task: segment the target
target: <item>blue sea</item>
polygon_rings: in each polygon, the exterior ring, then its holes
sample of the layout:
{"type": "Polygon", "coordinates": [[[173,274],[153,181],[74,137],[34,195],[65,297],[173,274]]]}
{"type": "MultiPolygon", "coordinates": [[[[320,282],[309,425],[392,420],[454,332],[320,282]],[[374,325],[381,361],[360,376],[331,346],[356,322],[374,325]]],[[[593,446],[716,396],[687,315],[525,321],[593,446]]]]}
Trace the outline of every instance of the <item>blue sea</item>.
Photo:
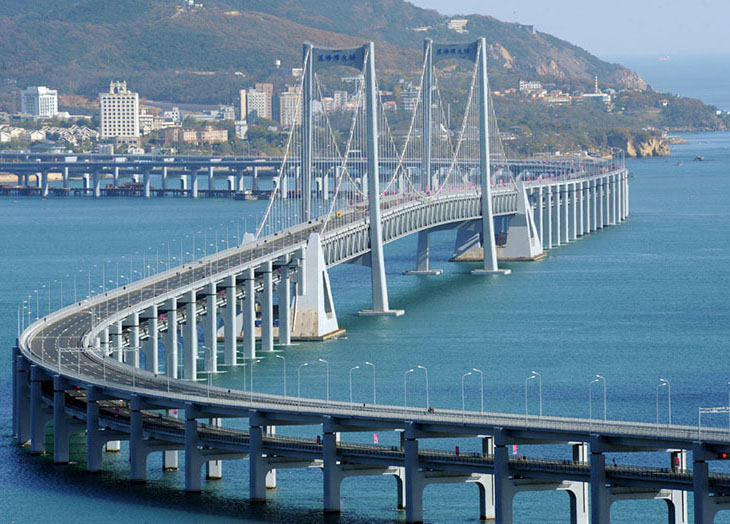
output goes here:
{"type": "MultiPolygon", "coordinates": [[[[730,368],[726,360],[730,334],[730,207],[730,133],[684,135],[689,144],[674,146],[671,158],[631,160],[631,213],[628,221],[549,252],[543,262],[503,264],[513,270],[511,276],[479,277],[468,274],[473,265],[447,262],[453,247],[453,232],[432,236],[432,267],[445,269],[441,277],[402,276],[415,262],[415,237],[385,247],[391,305],[407,311],[401,318],[359,318],[356,312],[369,306],[368,269],[352,266],[335,267],[330,273],[338,318],[347,336],[327,343],[299,343],[277,353],[286,357],[289,394],[296,393],[296,367],[303,362],[312,363],[301,372],[302,395],[325,398],[325,368],[317,359],[329,360],[331,397],[348,401],[352,367],[354,401],[370,401],[373,377],[363,361],[376,364],[378,402],[403,403],[403,372],[417,365],[428,367],[431,405],[461,408],[461,375],[475,367],[485,371],[485,410],[522,413],[525,409],[524,384],[533,369],[542,373],[544,413],[551,415],[588,416],[588,387],[595,374],[606,376],[608,418],[655,422],[658,379],[670,380],[673,423],[696,424],[698,407],[727,405],[730,368]],[[706,162],[692,162],[695,155],[704,155],[706,162]]],[[[84,440],[77,437],[72,448],[72,465],[54,466],[50,457],[32,457],[11,438],[10,350],[17,332],[18,304],[25,299],[43,312],[56,307],[73,299],[75,277],[78,297],[107,284],[141,273],[145,264],[182,256],[209,244],[231,242],[254,225],[265,203],[222,200],[52,198],[0,199],[0,310],[3,320],[0,330],[0,403],[0,522],[230,522],[403,522],[404,513],[396,511],[396,483],[389,477],[348,478],[342,485],[342,514],[337,517],[322,516],[322,473],[317,470],[283,470],[266,506],[249,505],[247,461],[225,462],[223,480],[205,482],[202,495],[184,494],[184,472],[162,473],[159,453],[150,457],[147,485],[129,485],[127,453],[106,454],[103,475],[86,474],[84,440]]],[[[478,522],[478,493],[475,485],[430,485],[425,492],[425,519],[430,523],[478,522]]],[[[516,523],[568,523],[568,496],[563,492],[521,493],[514,499],[516,523]]],[[[660,501],[617,502],[612,508],[612,523],[666,523],[666,505],[660,501]]],[[[282,393],[282,360],[266,356],[255,370],[256,390],[282,393]]],[[[425,375],[408,374],[408,403],[425,405],[425,375]]],[[[617,462],[666,466],[666,457],[652,454],[613,455],[617,462]]],[[[228,369],[212,377],[215,384],[243,388],[243,368],[228,369]]],[[[536,447],[520,446],[519,455],[569,456],[568,446],[536,447]]],[[[468,409],[479,410],[480,394],[476,377],[465,380],[464,400],[468,409]]],[[[421,446],[479,449],[475,439],[425,441],[421,446]]],[[[527,408],[534,413],[538,408],[538,390],[530,385],[527,408]]],[[[666,422],[668,409],[665,387],[660,398],[659,417],[666,422]]],[[[278,430],[314,437],[318,427],[278,430]]],[[[726,415],[702,422],[727,428],[726,415]]],[[[397,434],[379,434],[380,443],[397,443],[397,434]]],[[[603,412],[602,399],[593,395],[593,415],[603,412]]],[[[372,442],[373,434],[354,434],[344,438],[372,442]]],[[[716,522],[730,522],[730,514],[720,514],[716,522]]]]}

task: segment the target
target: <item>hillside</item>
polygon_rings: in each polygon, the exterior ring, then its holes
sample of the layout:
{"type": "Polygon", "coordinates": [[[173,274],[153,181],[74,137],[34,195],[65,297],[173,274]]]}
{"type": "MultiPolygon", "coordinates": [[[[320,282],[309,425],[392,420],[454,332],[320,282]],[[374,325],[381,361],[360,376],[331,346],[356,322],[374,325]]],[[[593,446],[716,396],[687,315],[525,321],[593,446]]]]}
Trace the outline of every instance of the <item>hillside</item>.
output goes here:
{"type": "Polygon", "coordinates": [[[14,87],[35,84],[51,85],[66,94],[79,94],[94,97],[113,78],[124,78],[147,99],[220,104],[234,99],[243,82],[232,73],[242,72],[246,75],[245,84],[265,80],[284,82],[287,71],[301,63],[301,42],[312,41],[325,46],[354,46],[370,39],[377,41],[377,63],[381,76],[414,74],[420,65],[424,36],[443,41],[463,41],[487,34],[493,87],[513,86],[519,77],[536,77],[546,81],[567,81],[588,86],[595,74],[607,85],[644,88],[643,79],[622,66],[606,63],[579,48],[544,33],[533,32],[521,25],[504,23],[487,16],[470,16],[466,35],[447,29],[447,17],[400,0],[208,0],[201,9],[184,9],[179,0],[119,0],[111,3],[94,0],[34,0],[30,11],[26,0],[4,0],[0,5],[0,90],[7,92],[14,87]],[[281,60],[281,71],[274,70],[274,60],[281,60]]]}

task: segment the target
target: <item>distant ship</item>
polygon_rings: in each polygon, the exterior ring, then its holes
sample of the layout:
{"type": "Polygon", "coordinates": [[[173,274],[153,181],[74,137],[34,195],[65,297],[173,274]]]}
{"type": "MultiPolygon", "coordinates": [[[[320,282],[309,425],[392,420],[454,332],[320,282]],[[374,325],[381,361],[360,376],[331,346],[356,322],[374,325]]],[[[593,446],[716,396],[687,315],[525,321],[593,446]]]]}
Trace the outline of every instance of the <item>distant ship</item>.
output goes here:
{"type": "Polygon", "coordinates": [[[671,59],[671,57],[669,56],[661,56],[656,59],[659,61],[670,61],[671,59]]]}

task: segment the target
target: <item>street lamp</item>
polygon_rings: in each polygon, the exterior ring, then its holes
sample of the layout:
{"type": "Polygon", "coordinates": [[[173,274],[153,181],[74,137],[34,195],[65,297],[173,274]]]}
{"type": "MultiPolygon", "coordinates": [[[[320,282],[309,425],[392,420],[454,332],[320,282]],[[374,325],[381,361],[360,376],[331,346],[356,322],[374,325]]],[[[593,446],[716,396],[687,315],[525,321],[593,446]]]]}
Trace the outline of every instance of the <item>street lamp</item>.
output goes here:
{"type": "Polygon", "coordinates": [[[534,370],[530,372],[534,375],[537,376],[538,380],[539,388],[539,416],[542,417],[543,413],[543,408],[542,385],[542,378],[541,373],[534,371],[534,370]]]}
{"type": "Polygon", "coordinates": [[[254,365],[257,363],[261,362],[261,359],[251,360],[250,373],[250,398],[252,402],[253,400],[254,382],[254,365]]]}
{"type": "Polygon", "coordinates": [[[351,406],[353,402],[352,379],[352,372],[355,370],[361,368],[359,367],[361,366],[357,365],[353,367],[352,367],[349,372],[349,385],[350,401],[351,406]]]}
{"type": "Polygon", "coordinates": [[[659,423],[659,389],[667,385],[668,391],[668,424],[671,425],[671,386],[668,380],[660,377],[660,384],[656,388],[656,420],[657,426],[659,423]]]}
{"type": "Polygon", "coordinates": [[[483,371],[479,369],[473,367],[471,371],[479,373],[480,377],[480,412],[483,413],[484,411],[484,390],[483,375],[483,371]]]}
{"type": "Polygon", "coordinates": [[[599,374],[596,374],[594,381],[590,383],[601,381],[603,382],[603,417],[604,423],[607,419],[607,404],[606,385],[606,381],[605,377],[599,374]]]}
{"type": "Polygon", "coordinates": [[[297,374],[297,388],[298,406],[300,406],[301,402],[301,391],[300,387],[301,383],[301,369],[309,364],[308,362],[305,362],[298,367],[297,374]]]}
{"type": "Polygon", "coordinates": [[[375,365],[372,363],[366,360],[365,364],[372,367],[373,373],[373,404],[376,404],[376,372],[375,365]]]}
{"type": "Polygon", "coordinates": [[[429,386],[428,373],[428,369],[424,366],[418,365],[417,368],[422,369],[424,370],[425,374],[426,394],[426,398],[427,410],[430,410],[429,386]]]}
{"type": "Polygon", "coordinates": [[[414,371],[413,367],[405,372],[404,373],[404,408],[407,408],[407,374],[414,372],[414,371]]]}
{"type": "Polygon", "coordinates": [[[318,361],[324,363],[326,368],[326,402],[328,405],[329,401],[329,363],[325,359],[319,358],[318,357],[318,361]]]}
{"type": "Polygon", "coordinates": [[[282,359],[283,361],[283,381],[284,395],[286,398],[287,394],[287,387],[286,364],[286,360],[284,356],[280,355],[274,355],[278,358],[282,359]]]}
{"type": "Polygon", "coordinates": [[[465,378],[473,374],[470,370],[469,372],[463,374],[461,378],[461,382],[462,402],[462,411],[466,411],[465,408],[465,378]]]}

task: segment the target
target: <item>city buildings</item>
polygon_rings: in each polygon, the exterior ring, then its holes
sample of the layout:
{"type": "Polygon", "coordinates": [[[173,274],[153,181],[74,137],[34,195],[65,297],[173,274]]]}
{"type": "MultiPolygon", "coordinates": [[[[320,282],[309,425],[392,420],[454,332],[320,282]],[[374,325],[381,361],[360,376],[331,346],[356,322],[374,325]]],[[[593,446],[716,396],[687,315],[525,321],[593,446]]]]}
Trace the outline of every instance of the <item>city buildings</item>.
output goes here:
{"type": "Polygon", "coordinates": [[[300,91],[298,87],[289,86],[286,92],[281,93],[279,105],[280,107],[280,123],[283,128],[290,128],[301,123],[302,119],[302,107],[299,101],[300,97],[300,91]]]}
{"type": "Polygon", "coordinates": [[[99,93],[100,105],[100,139],[114,139],[117,144],[124,144],[139,145],[140,128],[139,119],[139,100],[138,93],[128,90],[125,82],[114,82],[110,83],[109,92],[99,93]]]}
{"type": "Polygon", "coordinates": [[[270,119],[272,118],[271,109],[271,97],[266,91],[258,89],[249,89],[247,95],[247,105],[248,115],[254,116],[254,118],[263,118],[270,119]]]}
{"type": "Polygon", "coordinates": [[[21,91],[21,113],[29,115],[35,118],[52,118],[58,114],[58,95],[56,90],[51,90],[44,86],[33,86],[21,91]]]}
{"type": "Polygon", "coordinates": [[[228,130],[216,129],[211,126],[205,126],[199,128],[179,127],[169,128],[165,130],[165,144],[170,145],[178,143],[197,144],[221,142],[228,142],[228,130]]]}

